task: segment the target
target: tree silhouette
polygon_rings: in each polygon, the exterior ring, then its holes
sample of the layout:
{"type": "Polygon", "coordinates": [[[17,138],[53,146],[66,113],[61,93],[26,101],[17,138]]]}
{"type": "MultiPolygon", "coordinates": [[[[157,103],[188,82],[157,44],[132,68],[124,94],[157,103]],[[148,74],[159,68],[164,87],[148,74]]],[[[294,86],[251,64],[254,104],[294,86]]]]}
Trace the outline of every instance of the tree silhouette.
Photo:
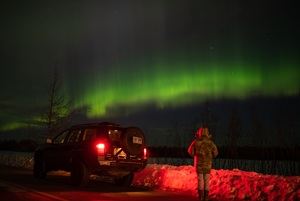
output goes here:
{"type": "Polygon", "coordinates": [[[228,153],[231,158],[235,158],[238,157],[238,153],[237,146],[240,135],[241,127],[241,122],[237,109],[232,109],[229,120],[228,131],[227,135],[228,145],[228,153]]]}
{"type": "Polygon", "coordinates": [[[262,146],[264,144],[264,140],[265,142],[267,141],[264,136],[265,136],[265,128],[262,122],[258,117],[258,115],[256,110],[253,106],[251,109],[251,124],[252,130],[251,128],[252,134],[251,132],[252,138],[252,145],[258,146],[262,146]]]}
{"type": "Polygon", "coordinates": [[[218,122],[218,120],[214,113],[213,112],[208,102],[206,102],[204,106],[204,110],[202,114],[203,115],[202,120],[202,126],[207,126],[209,129],[211,134],[212,132],[213,136],[215,134],[218,122]]]}
{"type": "Polygon", "coordinates": [[[44,121],[46,125],[47,131],[47,137],[50,137],[59,130],[60,130],[64,127],[70,116],[70,101],[68,101],[66,97],[62,92],[62,87],[60,78],[58,73],[56,69],[55,69],[53,73],[53,75],[48,91],[48,99],[47,104],[46,113],[44,116],[45,120],[44,121]]]}

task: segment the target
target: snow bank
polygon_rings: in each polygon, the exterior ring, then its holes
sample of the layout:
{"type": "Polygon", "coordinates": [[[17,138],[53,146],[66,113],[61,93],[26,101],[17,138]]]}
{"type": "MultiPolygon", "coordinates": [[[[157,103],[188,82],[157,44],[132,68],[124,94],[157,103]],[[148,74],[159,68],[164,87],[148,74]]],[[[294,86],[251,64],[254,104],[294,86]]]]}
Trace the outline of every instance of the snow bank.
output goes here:
{"type": "Polygon", "coordinates": [[[1,164],[14,167],[20,167],[30,169],[32,169],[33,161],[33,153],[29,152],[21,152],[5,151],[1,151],[0,154],[0,164],[1,164]]]}
{"type": "MultiPolygon", "coordinates": [[[[210,199],[219,201],[226,200],[249,200],[254,201],[258,200],[275,201],[291,201],[300,200],[300,176],[289,177],[285,177],[273,175],[264,175],[253,172],[246,172],[236,169],[232,170],[212,170],[210,184],[210,199]]],[[[150,188],[174,191],[178,191],[192,194],[196,196],[197,182],[197,176],[193,166],[176,166],[164,165],[150,164],[143,170],[135,174],[133,185],[140,186],[145,186],[150,188]]]]}
{"type": "MultiPolygon", "coordinates": [[[[274,175],[265,175],[254,172],[247,172],[236,169],[232,170],[224,170],[212,170],[210,184],[210,195],[211,200],[216,201],[231,200],[240,201],[244,200],[255,201],[263,200],[264,201],[295,201],[300,200],[300,176],[285,177],[274,175]]],[[[196,196],[197,182],[197,176],[194,168],[190,165],[175,166],[169,165],[148,164],[144,170],[136,173],[133,182],[133,186],[141,186],[149,188],[186,193],[196,196]]],[[[32,169],[33,159],[33,153],[13,152],[0,152],[0,164],[4,164],[10,166],[32,169]]]]}

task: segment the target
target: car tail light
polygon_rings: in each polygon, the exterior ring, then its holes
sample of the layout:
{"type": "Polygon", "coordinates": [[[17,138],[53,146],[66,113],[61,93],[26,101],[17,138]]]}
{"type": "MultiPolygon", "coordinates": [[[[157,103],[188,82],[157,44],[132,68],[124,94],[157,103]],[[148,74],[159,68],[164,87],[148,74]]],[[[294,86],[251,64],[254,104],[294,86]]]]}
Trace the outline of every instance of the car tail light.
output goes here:
{"type": "Polygon", "coordinates": [[[97,149],[98,155],[104,155],[105,153],[105,144],[103,143],[98,143],[97,145],[96,143],[96,147],[97,149]]]}
{"type": "Polygon", "coordinates": [[[143,150],[143,158],[146,159],[147,159],[147,149],[145,147],[143,150]]]}

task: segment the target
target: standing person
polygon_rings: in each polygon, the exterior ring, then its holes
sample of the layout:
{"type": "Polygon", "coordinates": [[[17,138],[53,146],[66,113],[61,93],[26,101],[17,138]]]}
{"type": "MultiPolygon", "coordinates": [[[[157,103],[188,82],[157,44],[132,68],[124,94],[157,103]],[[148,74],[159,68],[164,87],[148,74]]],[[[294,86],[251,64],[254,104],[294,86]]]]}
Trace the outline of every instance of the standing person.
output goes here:
{"type": "Polygon", "coordinates": [[[218,150],[216,146],[212,140],[207,127],[203,127],[198,129],[195,136],[196,137],[192,142],[188,148],[188,153],[192,156],[194,157],[194,166],[196,169],[197,174],[198,178],[198,192],[199,200],[203,200],[207,201],[208,200],[209,190],[209,185],[210,173],[212,166],[212,159],[218,155],[218,150]]]}

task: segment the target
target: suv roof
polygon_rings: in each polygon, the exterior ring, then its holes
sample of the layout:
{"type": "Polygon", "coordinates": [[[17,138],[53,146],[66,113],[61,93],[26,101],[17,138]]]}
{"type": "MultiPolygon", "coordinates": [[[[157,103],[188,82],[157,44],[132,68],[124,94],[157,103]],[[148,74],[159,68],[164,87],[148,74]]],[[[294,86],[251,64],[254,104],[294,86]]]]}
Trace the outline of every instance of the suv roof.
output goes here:
{"type": "Polygon", "coordinates": [[[92,123],[80,124],[74,125],[70,128],[75,128],[88,127],[92,127],[105,126],[120,127],[120,125],[115,123],[107,122],[101,122],[99,123],[92,123]]]}

